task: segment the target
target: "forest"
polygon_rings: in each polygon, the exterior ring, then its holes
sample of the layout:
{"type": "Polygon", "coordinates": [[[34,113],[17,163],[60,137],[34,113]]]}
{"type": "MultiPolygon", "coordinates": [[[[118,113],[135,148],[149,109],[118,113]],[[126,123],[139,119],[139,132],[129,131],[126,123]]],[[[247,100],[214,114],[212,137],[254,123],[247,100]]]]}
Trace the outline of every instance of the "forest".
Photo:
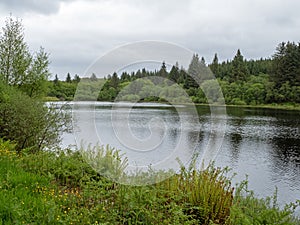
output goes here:
{"type": "Polygon", "coordinates": [[[233,59],[221,62],[219,62],[217,53],[215,54],[212,63],[207,63],[204,58],[194,54],[191,60],[189,67],[186,69],[177,64],[172,66],[168,70],[166,65],[163,61],[160,69],[154,71],[150,71],[143,68],[133,72],[123,72],[120,74],[115,73],[108,75],[101,79],[94,73],[88,78],[81,78],[76,74],[72,80],[70,73],[68,73],[64,81],[59,80],[57,74],[54,80],[48,82],[48,99],[73,100],[78,83],[83,80],[82,85],[86,85],[87,92],[84,94],[84,88],[80,88],[81,92],[76,94],[76,100],[83,100],[114,101],[118,96],[118,100],[133,101],[141,100],[146,101],[166,101],[170,98],[176,102],[181,102],[182,98],[177,90],[183,89],[188,95],[194,103],[217,103],[222,101],[228,105],[252,105],[275,104],[287,104],[294,105],[300,103],[300,44],[293,42],[282,42],[276,47],[275,52],[270,58],[262,58],[255,60],[245,60],[239,48],[233,59]],[[165,78],[165,82],[161,82],[157,81],[157,77],[165,78]],[[101,92],[96,88],[101,86],[101,92]],[[223,96],[219,95],[221,90],[223,96]]]}

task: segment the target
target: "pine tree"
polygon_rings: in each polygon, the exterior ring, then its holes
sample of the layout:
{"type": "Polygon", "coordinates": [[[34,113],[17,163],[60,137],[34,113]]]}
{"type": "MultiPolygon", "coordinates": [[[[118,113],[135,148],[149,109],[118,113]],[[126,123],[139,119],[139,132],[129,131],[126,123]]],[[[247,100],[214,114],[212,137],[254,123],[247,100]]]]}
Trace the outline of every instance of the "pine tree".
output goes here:
{"type": "Polygon", "coordinates": [[[53,81],[53,82],[56,86],[59,82],[58,75],[56,73],[55,78],[53,81]]]}
{"type": "Polygon", "coordinates": [[[200,63],[202,66],[206,66],[205,58],[202,56],[200,62],[200,63]]]}
{"type": "Polygon", "coordinates": [[[67,83],[71,83],[72,82],[70,73],[67,73],[66,81],[67,83]]]}
{"type": "Polygon", "coordinates": [[[232,74],[230,78],[230,82],[241,82],[246,81],[248,74],[248,70],[246,64],[242,55],[240,51],[240,49],[239,48],[232,62],[233,70],[232,69],[232,74]]]}
{"type": "Polygon", "coordinates": [[[210,66],[209,66],[212,72],[216,77],[220,77],[219,64],[219,62],[218,57],[216,52],[213,59],[213,60],[210,66]]]}
{"type": "Polygon", "coordinates": [[[188,69],[188,75],[186,78],[184,87],[187,88],[197,88],[203,81],[214,78],[212,76],[206,65],[206,63],[204,57],[201,57],[201,60],[199,60],[199,56],[196,54],[194,54],[188,69]]]}
{"type": "Polygon", "coordinates": [[[177,83],[179,83],[179,79],[180,75],[179,72],[178,63],[175,64],[177,65],[173,65],[170,71],[168,78],[173,81],[177,83]]]}
{"type": "Polygon", "coordinates": [[[122,82],[126,81],[130,81],[130,76],[127,72],[123,72],[121,75],[121,80],[122,82]]]}
{"type": "Polygon", "coordinates": [[[168,74],[166,67],[166,65],[164,61],[163,60],[161,68],[158,73],[158,76],[165,78],[167,78],[168,74]]]}
{"type": "Polygon", "coordinates": [[[187,72],[188,72],[188,76],[186,77],[184,87],[188,89],[191,88],[196,88],[199,86],[197,82],[196,83],[196,79],[199,80],[200,78],[201,66],[198,54],[194,54],[193,56],[187,72]]]}
{"type": "Polygon", "coordinates": [[[300,46],[299,42],[298,45],[290,42],[286,43],[283,42],[279,44],[273,57],[273,64],[271,76],[272,79],[275,83],[277,88],[281,87],[285,82],[289,82],[291,86],[299,86],[300,84],[300,46]]]}
{"type": "Polygon", "coordinates": [[[75,74],[74,79],[73,77],[73,81],[76,83],[79,83],[81,79],[80,79],[79,75],[75,74]]]}
{"type": "MultiPolygon", "coordinates": [[[[90,78],[91,81],[97,81],[98,80],[96,74],[94,73],[93,72],[90,78]]],[[[110,76],[111,75],[108,75],[108,80],[110,76]]]]}
{"type": "Polygon", "coordinates": [[[114,72],[110,80],[110,86],[116,89],[117,89],[119,84],[119,80],[118,76],[116,72],[114,72]]]}

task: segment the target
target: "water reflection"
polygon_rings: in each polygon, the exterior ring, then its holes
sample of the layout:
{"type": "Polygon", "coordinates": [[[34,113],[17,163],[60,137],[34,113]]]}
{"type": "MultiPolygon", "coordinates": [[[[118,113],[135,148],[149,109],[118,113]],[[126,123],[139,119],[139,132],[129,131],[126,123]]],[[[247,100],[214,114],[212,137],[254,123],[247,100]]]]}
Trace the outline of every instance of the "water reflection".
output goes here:
{"type": "Polygon", "coordinates": [[[238,180],[243,180],[242,173],[249,174],[250,187],[253,189],[262,197],[272,194],[277,186],[278,190],[279,203],[282,204],[300,199],[300,141],[299,126],[300,116],[299,112],[293,111],[289,111],[262,109],[228,109],[228,124],[227,135],[224,141],[223,150],[218,160],[219,165],[229,165],[234,171],[238,173],[238,180]]]}
{"type": "Polygon", "coordinates": [[[231,133],[229,136],[231,147],[231,158],[233,163],[237,163],[239,158],[240,151],[240,147],[242,139],[242,135],[239,133],[231,133]]]}
{"type": "Polygon", "coordinates": [[[291,163],[295,165],[300,165],[300,139],[293,138],[289,137],[283,138],[285,137],[275,137],[272,139],[273,151],[273,156],[279,163],[280,164],[284,163],[285,164],[291,163]]]}

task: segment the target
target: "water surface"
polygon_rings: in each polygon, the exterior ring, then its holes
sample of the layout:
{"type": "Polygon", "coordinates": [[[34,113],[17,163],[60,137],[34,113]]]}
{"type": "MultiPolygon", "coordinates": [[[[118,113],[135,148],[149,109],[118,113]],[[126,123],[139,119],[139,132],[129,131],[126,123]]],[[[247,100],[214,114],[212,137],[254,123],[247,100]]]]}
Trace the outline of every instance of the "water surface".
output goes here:
{"type": "MultiPolygon", "coordinates": [[[[87,103],[79,103],[73,110],[78,118],[78,123],[80,127],[81,137],[88,142],[107,144],[123,151],[128,156],[130,164],[142,167],[147,164],[158,165],[168,164],[172,166],[172,155],[179,155],[183,161],[188,161],[191,155],[198,151],[201,152],[209,142],[212,135],[212,120],[209,106],[197,106],[197,112],[199,116],[195,116],[187,107],[181,106],[176,109],[169,105],[164,104],[142,103],[136,104],[133,108],[131,103],[125,103],[120,107],[114,108],[112,103],[87,103]],[[129,134],[136,138],[132,140],[128,138],[124,139],[129,134]]],[[[229,167],[237,174],[233,181],[238,182],[244,179],[247,173],[250,187],[260,197],[272,195],[276,186],[278,190],[279,205],[300,199],[300,111],[227,107],[227,115],[217,115],[219,121],[226,121],[226,128],[220,149],[215,159],[216,166],[229,167]]],[[[74,135],[65,133],[63,140],[63,147],[74,143],[74,135]]]]}

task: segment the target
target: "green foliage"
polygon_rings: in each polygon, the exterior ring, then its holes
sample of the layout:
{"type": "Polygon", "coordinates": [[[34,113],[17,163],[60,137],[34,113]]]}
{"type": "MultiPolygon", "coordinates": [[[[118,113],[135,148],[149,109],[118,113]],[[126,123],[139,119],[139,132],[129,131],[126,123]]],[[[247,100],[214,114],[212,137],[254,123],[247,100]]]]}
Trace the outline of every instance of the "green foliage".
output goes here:
{"type": "Polygon", "coordinates": [[[280,87],[283,83],[287,82],[291,82],[289,83],[294,86],[299,86],[300,84],[300,43],[297,44],[289,42],[285,43],[283,42],[279,44],[273,57],[273,63],[272,78],[275,82],[276,83],[276,87],[280,87]]]}
{"type": "MultiPolygon", "coordinates": [[[[0,154],[0,224],[14,224],[31,223],[48,224],[56,222],[50,212],[56,211],[59,207],[55,205],[53,201],[46,196],[38,194],[37,191],[41,186],[49,186],[50,180],[46,177],[40,176],[23,170],[20,165],[19,158],[14,153],[13,155],[6,152],[6,155],[0,154]]],[[[7,149],[7,145],[13,146],[8,143],[0,139],[0,151],[2,152],[7,149]]]]}
{"type": "Polygon", "coordinates": [[[63,100],[68,101],[73,100],[77,87],[77,83],[73,82],[74,83],[58,81],[54,80],[53,82],[48,82],[48,94],[46,94],[50,97],[55,97],[60,100],[63,100]]]}
{"type": "Polygon", "coordinates": [[[222,94],[222,90],[217,80],[206,80],[208,81],[204,81],[201,85],[201,89],[202,89],[204,93],[206,98],[210,104],[215,103],[224,103],[223,95],[222,94]]]}
{"type": "Polygon", "coordinates": [[[81,79],[79,76],[80,75],[75,74],[75,75],[72,81],[76,83],[79,83],[81,79]]]}
{"type": "Polygon", "coordinates": [[[168,80],[169,79],[176,83],[180,83],[180,75],[179,71],[178,64],[177,65],[173,65],[168,76],[168,80]]]}
{"type": "Polygon", "coordinates": [[[239,48],[232,62],[232,74],[230,77],[230,82],[239,82],[246,81],[247,75],[249,74],[248,71],[246,64],[244,61],[243,57],[240,52],[239,48]]]}
{"type": "MultiPolygon", "coordinates": [[[[81,101],[94,101],[101,97],[99,91],[103,89],[106,83],[107,82],[103,79],[99,79],[93,80],[86,78],[82,78],[81,81],[77,84],[76,94],[76,98],[72,100],[81,101]]],[[[74,91],[73,96],[75,93],[74,91]]]]}
{"type": "Polygon", "coordinates": [[[295,209],[300,206],[300,202],[292,203],[288,204],[282,209],[280,209],[277,203],[277,189],[273,196],[268,197],[264,199],[260,199],[256,198],[253,192],[248,190],[248,183],[246,179],[238,186],[235,194],[234,203],[231,210],[230,220],[231,224],[251,225],[272,224],[277,224],[288,225],[299,224],[300,220],[293,216],[295,209]]]}
{"type": "Polygon", "coordinates": [[[194,54],[193,56],[186,75],[185,78],[184,83],[184,87],[187,89],[191,88],[195,88],[199,87],[199,83],[200,84],[204,81],[210,79],[212,79],[210,72],[207,67],[206,67],[204,58],[202,57],[200,61],[198,54],[194,54]]]}
{"type": "Polygon", "coordinates": [[[182,167],[180,174],[174,176],[156,185],[162,188],[162,192],[166,191],[165,194],[172,201],[174,201],[183,206],[183,212],[196,222],[200,224],[208,224],[213,223],[220,224],[224,224],[230,216],[230,210],[233,200],[233,189],[231,186],[230,181],[225,175],[229,171],[226,169],[215,168],[211,165],[208,169],[201,171],[191,168],[189,169],[182,167]]]}
{"type": "Polygon", "coordinates": [[[86,150],[82,148],[81,147],[80,152],[84,160],[90,164],[92,168],[100,174],[111,179],[115,181],[120,181],[125,176],[124,172],[127,166],[127,160],[126,158],[122,159],[122,157],[117,150],[108,146],[107,145],[105,149],[103,146],[99,146],[93,147],[93,149],[90,145],[86,150]]]}
{"type": "Polygon", "coordinates": [[[21,158],[23,167],[26,171],[39,174],[40,175],[48,177],[56,181],[60,185],[68,187],[78,187],[82,186],[85,182],[89,181],[98,177],[97,173],[92,169],[79,152],[73,152],[70,150],[58,150],[57,152],[47,151],[42,151],[35,154],[27,154],[23,153],[21,158]]]}
{"type": "Polygon", "coordinates": [[[285,43],[283,42],[279,44],[273,57],[273,64],[271,72],[271,80],[275,82],[275,87],[278,91],[274,93],[274,102],[299,102],[299,98],[300,74],[300,43],[296,44],[291,42],[285,43]]]}
{"type": "Polygon", "coordinates": [[[70,73],[67,73],[66,81],[67,83],[71,83],[72,80],[71,79],[70,73]]]}
{"type": "MultiPolygon", "coordinates": [[[[266,199],[256,199],[253,193],[248,191],[245,181],[234,190],[231,186],[231,180],[228,176],[228,169],[215,168],[212,164],[207,170],[201,171],[195,169],[192,165],[188,168],[182,167],[181,172],[159,183],[151,185],[139,186],[123,185],[112,181],[97,172],[92,168],[90,163],[80,152],[67,150],[47,151],[41,151],[35,154],[29,154],[23,150],[21,155],[14,154],[14,143],[0,139],[0,224],[7,224],[139,224],[290,224],[294,225],[299,224],[299,220],[292,216],[297,204],[291,204],[282,209],[277,208],[276,195],[266,199]]],[[[110,167],[115,163],[122,165],[120,157],[114,149],[98,147],[94,151],[99,151],[96,161],[103,165],[110,167]]],[[[123,166],[116,166],[122,170],[123,166]]]]}
{"type": "Polygon", "coordinates": [[[14,155],[16,154],[15,149],[16,144],[15,144],[8,140],[4,141],[1,137],[0,139],[0,155],[3,156],[7,156],[14,155]]]}
{"type": "Polygon", "coordinates": [[[24,39],[23,26],[19,20],[15,20],[11,17],[6,20],[5,28],[3,26],[3,33],[0,37],[0,79],[3,83],[17,87],[21,89],[25,93],[31,97],[39,97],[43,96],[46,92],[46,81],[50,75],[48,68],[49,64],[48,55],[42,47],[38,53],[31,54],[27,45],[24,39]]]}
{"type": "Polygon", "coordinates": [[[161,68],[158,72],[158,76],[165,78],[167,78],[168,74],[168,71],[167,73],[165,62],[163,62],[161,68]]]}
{"type": "Polygon", "coordinates": [[[70,121],[67,113],[62,109],[57,109],[45,106],[43,102],[33,99],[12,87],[0,83],[0,136],[6,140],[11,140],[15,142],[17,151],[20,151],[26,147],[29,151],[35,152],[45,148],[57,145],[59,142],[60,136],[60,132],[67,130],[70,121]]]}
{"type": "Polygon", "coordinates": [[[209,66],[209,67],[214,75],[215,75],[217,78],[220,73],[219,64],[219,62],[218,57],[216,52],[215,54],[212,62],[209,66]]]}
{"type": "Polygon", "coordinates": [[[16,85],[23,82],[25,74],[26,74],[27,70],[30,65],[32,60],[28,50],[28,46],[24,41],[24,34],[23,32],[24,28],[19,20],[15,20],[11,17],[6,20],[5,27],[2,28],[2,34],[0,37],[0,70],[1,80],[7,84],[16,85]]]}

